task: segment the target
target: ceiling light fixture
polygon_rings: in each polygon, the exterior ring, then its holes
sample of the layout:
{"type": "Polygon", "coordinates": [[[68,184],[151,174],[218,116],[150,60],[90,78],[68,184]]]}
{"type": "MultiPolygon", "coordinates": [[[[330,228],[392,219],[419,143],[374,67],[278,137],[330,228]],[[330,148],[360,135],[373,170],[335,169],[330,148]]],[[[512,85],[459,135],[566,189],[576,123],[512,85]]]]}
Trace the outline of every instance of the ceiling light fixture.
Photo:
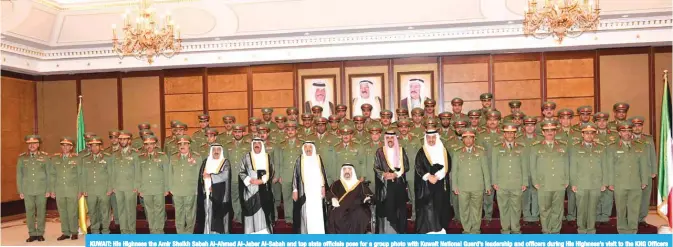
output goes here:
{"type": "Polygon", "coordinates": [[[536,0],[528,0],[524,13],[523,27],[524,29],[524,35],[542,39],[553,35],[560,44],[565,37],[577,37],[587,31],[596,31],[598,26],[600,10],[599,5],[599,0],[568,0],[545,0],[542,8],[538,10],[536,0]]]}

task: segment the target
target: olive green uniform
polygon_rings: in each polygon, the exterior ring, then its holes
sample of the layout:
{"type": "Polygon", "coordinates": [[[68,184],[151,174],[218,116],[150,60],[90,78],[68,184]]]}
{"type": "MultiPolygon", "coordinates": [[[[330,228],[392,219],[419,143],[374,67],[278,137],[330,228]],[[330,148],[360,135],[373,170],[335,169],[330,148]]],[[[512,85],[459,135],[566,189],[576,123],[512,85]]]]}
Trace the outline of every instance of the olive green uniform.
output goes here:
{"type": "Polygon", "coordinates": [[[51,191],[55,193],[57,206],[61,225],[61,231],[63,235],[70,236],[78,234],[78,197],[83,188],[80,179],[82,168],[82,159],[75,154],[65,155],[58,153],[51,157],[51,171],[49,177],[54,178],[50,180],[51,184],[51,191]]]}
{"type": "Polygon", "coordinates": [[[602,186],[607,186],[609,182],[608,175],[608,167],[605,154],[605,145],[599,142],[587,144],[582,141],[578,141],[572,147],[570,151],[570,187],[577,186],[576,198],[578,234],[592,234],[596,232],[595,226],[596,220],[596,212],[599,198],[600,198],[602,186]]]}
{"type": "Polygon", "coordinates": [[[198,146],[202,144],[203,143],[205,143],[207,138],[205,134],[204,129],[199,129],[192,134],[191,138],[192,140],[191,145],[198,146]]]}
{"type": "Polygon", "coordinates": [[[202,160],[200,155],[196,152],[192,152],[184,155],[180,153],[173,154],[170,159],[169,174],[168,181],[173,200],[173,204],[175,209],[175,216],[176,232],[179,234],[193,234],[196,217],[197,193],[197,189],[200,169],[202,160]]]}
{"type": "MultiPolygon", "coordinates": [[[[610,190],[606,190],[601,192],[601,197],[600,195],[597,211],[596,221],[603,223],[608,222],[612,214],[614,198],[614,191],[610,190]]],[[[618,136],[615,132],[608,130],[597,130],[596,138],[599,142],[608,144],[619,140],[618,136]]],[[[609,169],[613,169],[610,166],[609,169]]]]}
{"type": "MultiPolygon", "coordinates": [[[[657,155],[655,150],[655,146],[653,138],[651,135],[641,134],[641,135],[634,137],[634,141],[642,143],[645,147],[646,152],[648,157],[649,169],[652,174],[658,174],[658,164],[657,155]]],[[[647,179],[647,186],[643,191],[643,195],[641,201],[641,206],[639,217],[639,222],[645,222],[645,218],[649,212],[649,206],[652,189],[652,179],[647,179]]]]}
{"type": "MultiPolygon", "coordinates": [[[[292,222],[293,218],[293,198],[292,200],[294,168],[297,159],[302,153],[302,142],[296,138],[292,140],[287,139],[279,144],[280,151],[280,163],[276,163],[278,168],[277,173],[282,180],[272,186],[276,208],[280,203],[283,200],[284,218],[286,222],[292,222]]],[[[315,146],[318,150],[319,146],[315,146]]]]}
{"type": "Polygon", "coordinates": [[[45,228],[46,206],[46,193],[51,192],[49,187],[51,179],[49,175],[50,158],[46,152],[37,151],[35,154],[25,153],[20,154],[17,163],[17,172],[16,176],[18,193],[24,195],[24,202],[26,214],[26,222],[30,236],[40,236],[44,235],[45,228]]]}
{"type": "Polygon", "coordinates": [[[99,233],[108,234],[110,233],[109,227],[110,223],[110,196],[106,194],[112,191],[113,183],[112,175],[114,172],[114,159],[107,153],[100,153],[97,155],[92,154],[82,158],[82,179],[83,189],[87,194],[87,205],[88,213],[91,223],[90,227],[93,234],[99,233]]]}
{"type": "Polygon", "coordinates": [[[111,176],[115,197],[111,199],[116,201],[117,208],[115,210],[115,220],[119,225],[121,234],[134,234],[136,231],[136,215],[137,195],[136,191],[140,183],[140,172],[137,157],[137,151],[129,148],[126,150],[120,149],[119,151],[112,154],[113,161],[113,167],[111,176]]]}
{"type": "MultiPolygon", "coordinates": [[[[526,222],[535,222],[539,220],[539,208],[538,195],[537,191],[534,187],[529,167],[527,190],[523,192],[522,206],[523,214],[523,220],[526,222]]],[[[526,146],[526,151],[529,155],[530,148],[534,142],[538,142],[543,140],[544,138],[535,133],[531,136],[526,135],[528,134],[524,134],[516,138],[516,141],[522,143],[526,146]]]]}
{"type": "Polygon", "coordinates": [[[334,158],[336,166],[332,168],[334,170],[328,171],[326,169],[326,173],[331,173],[332,176],[327,175],[329,181],[334,181],[338,180],[337,174],[341,175],[340,174],[340,165],[348,163],[352,164],[356,171],[363,171],[357,179],[364,177],[364,171],[366,169],[363,165],[363,160],[362,159],[365,150],[362,147],[362,146],[352,142],[345,146],[343,142],[340,142],[335,145],[334,150],[334,158]]]}
{"type": "MultiPolygon", "coordinates": [[[[494,131],[487,130],[485,129],[477,135],[476,139],[476,143],[480,146],[485,148],[486,152],[488,158],[487,163],[489,167],[489,171],[493,171],[491,158],[492,150],[493,145],[500,141],[502,138],[502,133],[499,129],[494,131]]],[[[496,193],[492,193],[489,195],[483,195],[483,201],[484,219],[488,220],[488,221],[492,220],[493,209],[494,199],[496,193]]]]}
{"type": "Polygon", "coordinates": [[[561,229],[561,225],[564,211],[564,198],[566,186],[569,184],[569,156],[565,142],[555,140],[552,144],[548,144],[543,141],[532,145],[530,153],[530,164],[532,180],[534,185],[540,185],[537,190],[539,203],[540,217],[543,233],[559,233],[561,229]]]}
{"type": "MultiPolygon", "coordinates": [[[[422,146],[422,144],[419,139],[411,135],[405,136],[400,135],[398,138],[399,145],[404,148],[407,153],[410,165],[407,174],[415,174],[415,160],[418,152],[422,146]]],[[[407,178],[408,189],[407,187],[409,202],[411,206],[415,205],[415,175],[409,175],[407,178]]],[[[411,219],[415,221],[415,210],[411,210],[412,214],[411,219]]]]}
{"type": "MultiPolygon", "coordinates": [[[[528,170],[529,166],[526,148],[523,144],[515,142],[509,143],[503,142],[499,145],[494,145],[491,150],[492,174],[492,181],[493,185],[498,185],[497,196],[501,227],[502,225],[501,233],[507,234],[510,233],[521,233],[520,226],[522,195],[523,195],[522,186],[528,186],[528,170]]],[[[533,188],[525,188],[527,190],[533,188]]]]}
{"type": "MultiPolygon", "coordinates": [[[[246,153],[250,152],[250,144],[246,142],[242,139],[238,141],[232,138],[232,141],[225,145],[226,152],[229,156],[228,158],[231,163],[231,173],[235,175],[240,173],[241,162],[246,153]]],[[[240,222],[242,220],[239,191],[239,180],[232,175],[231,188],[231,194],[232,204],[234,215],[233,217],[234,221],[240,222]]]]}
{"type": "Polygon", "coordinates": [[[618,142],[608,145],[607,158],[608,167],[610,167],[609,184],[614,186],[614,196],[617,213],[617,229],[619,234],[633,234],[637,233],[638,227],[638,221],[642,194],[642,190],[641,186],[651,179],[648,161],[648,154],[646,150],[646,145],[633,141],[628,145],[619,140],[618,142]]]}
{"type": "Polygon", "coordinates": [[[363,170],[357,174],[365,178],[364,182],[369,182],[369,187],[371,191],[375,191],[375,178],[376,174],[374,170],[374,166],[377,148],[383,147],[384,144],[382,140],[377,144],[370,142],[366,143],[360,147],[363,149],[363,154],[361,157],[363,170]]]}
{"type": "Polygon", "coordinates": [[[453,151],[451,176],[452,188],[452,192],[459,191],[458,197],[460,220],[463,227],[463,233],[467,233],[476,234],[480,233],[481,215],[485,190],[490,189],[491,185],[491,180],[487,157],[484,147],[474,146],[470,149],[463,146],[453,151]]]}
{"type": "MultiPolygon", "coordinates": [[[[555,136],[555,140],[561,140],[569,144],[572,144],[581,140],[582,139],[581,132],[575,131],[572,127],[568,127],[568,129],[564,129],[560,126],[555,136]]],[[[567,202],[567,212],[566,221],[575,221],[577,213],[576,196],[571,187],[566,188],[567,202]]]]}
{"type": "Polygon", "coordinates": [[[137,157],[138,162],[140,183],[138,188],[138,192],[142,197],[144,201],[145,213],[149,226],[150,234],[160,234],[164,233],[164,227],[166,218],[165,203],[165,195],[170,191],[168,182],[169,174],[169,158],[165,153],[157,152],[154,154],[142,153],[137,157]]]}

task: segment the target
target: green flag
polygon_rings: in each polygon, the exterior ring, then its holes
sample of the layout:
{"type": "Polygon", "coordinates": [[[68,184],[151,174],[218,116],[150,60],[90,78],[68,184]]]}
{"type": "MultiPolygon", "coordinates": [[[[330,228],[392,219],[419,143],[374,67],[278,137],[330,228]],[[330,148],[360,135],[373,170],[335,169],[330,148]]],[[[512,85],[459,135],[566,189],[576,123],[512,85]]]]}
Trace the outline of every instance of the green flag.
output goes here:
{"type": "Polygon", "coordinates": [[[660,141],[659,146],[660,148],[658,178],[658,186],[657,190],[658,200],[657,212],[662,216],[666,218],[670,226],[673,226],[673,199],[671,196],[673,189],[673,176],[669,175],[670,170],[673,170],[673,142],[672,113],[672,105],[669,85],[668,80],[668,72],[664,71],[664,90],[662,98],[660,132],[660,141]]]}
{"type": "Polygon", "coordinates": [[[77,122],[77,141],[75,149],[75,152],[78,153],[85,149],[86,148],[85,131],[84,119],[83,115],[82,106],[82,97],[80,94],[79,99],[78,107],[77,122]]]}

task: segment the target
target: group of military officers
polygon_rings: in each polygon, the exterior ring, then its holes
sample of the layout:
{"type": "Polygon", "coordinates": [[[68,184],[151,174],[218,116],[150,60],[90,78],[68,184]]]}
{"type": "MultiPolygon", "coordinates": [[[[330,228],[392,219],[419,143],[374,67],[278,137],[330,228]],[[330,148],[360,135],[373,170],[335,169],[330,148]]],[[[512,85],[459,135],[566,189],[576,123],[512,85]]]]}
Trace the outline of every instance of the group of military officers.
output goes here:
{"type": "MultiPolygon", "coordinates": [[[[29,151],[20,155],[17,167],[18,192],[25,203],[29,236],[26,242],[43,241],[46,199],[55,197],[62,225],[62,235],[58,239],[77,239],[78,228],[77,199],[86,196],[92,233],[109,233],[111,208],[114,213],[114,220],[122,233],[135,233],[137,198],[141,198],[151,233],[163,233],[166,217],[164,196],[171,195],[176,212],[176,229],[178,233],[194,233],[196,210],[196,193],[200,165],[214,142],[223,145],[224,157],[236,164],[250,151],[252,138],[261,138],[276,170],[271,186],[276,207],[283,203],[285,222],[292,222],[292,184],[295,162],[302,153],[302,142],[313,141],[322,160],[328,184],[339,180],[341,164],[352,164],[373,192],[376,176],[374,166],[375,151],[385,145],[381,133],[394,131],[401,147],[409,153],[410,168],[407,180],[409,203],[414,206],[414,167],[417,151],[422,150],[426,131],[436,131],[451,159],[450,187],[445,189],[454,213],[453,220],[462,224],[465,233],[478,233],[482,218],[491,223],[494,201],[498,202],[502,233],[520,233],[520,218],[527,224],[541,224],[543,233],[559,233],[562,221],[576,221],[578,233],[595,233],[595,224],[606,224],[612,213],[613,199],[617,209],[617,230],[621,233],[635,233],[647,214],[652,180],[657,174],[653,137],[643,133],[644,117],[627,118],[628,103],[616,103],[613,108],[614,120],[609,122],[609,112],[593,112],[592,106],[557,110],[554,102],[543,102],[540,117],[528,116],[521,112],[521,101],[509,101],[511,113],[504,117],[492,107],[493,95],[486,92],[480,96],[482,108],[463,113],[463,99],[453,98],[451,112],[434,113],[436,102],[432,99],[424,100],[424,108],[413,108],[410,113],[404,108],[396,109],[394,122],[392,110],[381,110],[379,119],[371,118],[372,105],[362,104],[362,115],[347,119],[347,105],[336,105],[336,115],[324,119],[321,106],[313,106],[309,112],[300,115],[296,107],[287,108],[286,115],[272,116],[273,108],[262,109],[262,118],[250,117],[247,126],[237,124],[235,116],[223,116],[223,131],[210,127],[210,115],[199,115],[199,128],[190,136],[186,135],[189,127],[180,121],[171,121],[171,134],[162,147],[147,123],[138,124],[139,137],[125,130],[109,132],[109,146],[103,150],[103,139],[93,133],[85,133],[87,148],[78,154],[73,152],[74,138],[64,137],[60,140],[61,152],[51,155],[40,151],[41,138],[36,135],[25,136],[29,151]],[[567,213],[564,217],[564,199],[568,199],[567,213]],[[580,120],[572,125],[575,115],[580,120]]],[[[237,189],[232,189],[233,222],[241,222],[241,210],[237,189]]],[[[232,174],[239,174],[239,165],[232,165],[232,174]]],[[[231,188],[238,188],[238,179],[232,179],[231,188]]],[[[279,218],[275,211],[272,217],[279,218]]]]}

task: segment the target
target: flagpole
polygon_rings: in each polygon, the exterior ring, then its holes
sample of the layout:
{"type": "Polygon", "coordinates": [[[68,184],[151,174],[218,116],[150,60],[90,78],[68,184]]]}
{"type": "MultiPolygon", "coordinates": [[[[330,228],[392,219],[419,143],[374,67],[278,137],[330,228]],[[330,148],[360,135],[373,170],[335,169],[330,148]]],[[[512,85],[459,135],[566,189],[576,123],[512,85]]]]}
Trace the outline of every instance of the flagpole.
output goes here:
{"type": "MultiPolygon", "coordinates": [[[[77,135],[76,152],[78,153],[83,150],[87,146],[83,143],[84,141],[84,131],[85,133],[84,127],[82,107],[82,95],[78,95],[78,109],[76,125],[77,125],[77,135]]],[[[87,210],[88,210],[85,197],[81,196],[78,200],[78,203],[79,231],[80,234],[87,234],[87,226],[86,222],[87,210]]]]}

